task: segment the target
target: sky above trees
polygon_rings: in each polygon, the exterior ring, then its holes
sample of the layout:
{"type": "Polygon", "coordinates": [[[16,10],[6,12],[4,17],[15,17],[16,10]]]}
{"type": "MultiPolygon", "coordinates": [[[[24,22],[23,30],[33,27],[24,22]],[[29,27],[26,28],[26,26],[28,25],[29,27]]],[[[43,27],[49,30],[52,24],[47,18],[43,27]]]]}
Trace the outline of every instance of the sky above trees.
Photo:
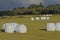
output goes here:
{"type": "Polygon", "coordinates": [[[26,6],[36,3],[34,4],[39,4],[41,2],[46,6],[50,4],[60,4],[60,0],[0,0],[0,10],[8,10],[19,7],[20,6],[26,6]]]}

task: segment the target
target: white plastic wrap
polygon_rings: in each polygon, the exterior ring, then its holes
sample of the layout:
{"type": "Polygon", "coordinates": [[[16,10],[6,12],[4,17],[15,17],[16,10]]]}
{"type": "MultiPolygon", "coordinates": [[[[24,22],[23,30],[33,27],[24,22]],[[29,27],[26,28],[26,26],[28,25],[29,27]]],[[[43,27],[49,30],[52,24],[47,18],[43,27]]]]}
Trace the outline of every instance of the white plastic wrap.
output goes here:
{"type": "Polygon", "coordinates": [[[5,28],[5,32],[8,33],[13,33],[14,31],[14,26],[10,24],[7,24],[5,28]]]}
{"type": "Polygon", "coordinates": [[[8,23],[7,23],[3,24],[3,25],[2,29],[5,30],[5,28],[8,23]]]}
{"type": "Polygon", "coordinates": [[[34,21],[34,18],[32,16],[31,21],[34,21]]]}
{"type": "Polygon", "coordinates": [[[46,20],[46,17],[41,17],[41,20],[46,20]]]}
{"type": "Polygon", "coordinates": [[[11,23],[12,26],[13,24],[14,30],[18,25],[18,23],[11,23]]]}
{"type": "Polygon", "coordinates": [[[45,16],[47,15],[42,15],[45,16]]]}
{"type": "Polygon", "coordinates": [[[17,32],[22,33],[26,33],[27,31],[27,27],[25,25],[21,24],[17,26],[15,30],[17,32]]]}
{"type": "Polygon", "coordinates": [[[60,31],[60,23],[56,23],[56,31],[60,31]]]}
{"type": "Polygon", "coordinates": [[[46,28],[47,31],[55,31],[55,24],[53,23],[47,23],[46,28]]]}
{"type": "Polygon", "coordinates": [[[48,16],[50,15],[45,15],[48,16]]]}
{"type": "Polygon", "coordinates": [[[41,18],[37,17],[34,19],[38,20],[41,18]]]}
{"type": "Polygon", "coordinates": [[[51,14],[49,14],[49,16],[54,16],[51,14]]]}
{"type": "Polygon", "coordinates": [[[51,19],[49,18],[51,17],[46,17],[47,20],[51,19]]]}
{"type": "Polygon", "coordinates": [[[16,23],[7,23],[3,25],[3,30],[8,33],[13,33],[15,29],[18,24],[16,23]]]}

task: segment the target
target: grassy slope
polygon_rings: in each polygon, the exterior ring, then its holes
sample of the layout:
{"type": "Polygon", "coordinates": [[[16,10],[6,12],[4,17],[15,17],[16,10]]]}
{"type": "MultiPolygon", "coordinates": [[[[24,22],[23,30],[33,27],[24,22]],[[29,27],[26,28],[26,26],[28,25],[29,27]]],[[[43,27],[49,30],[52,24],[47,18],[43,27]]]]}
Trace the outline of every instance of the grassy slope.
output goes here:
{"type": "Polygon", "coordinates": [[[59,20],[60,16],[60,15],[52,15],[54,16],[50,17],[50,20],[49,20],[42,21],[44,20],[35,21],[37,20],[33,21],[30,20],[31,16],[24,16],[24,18],[12,17],[4,19],[0,19],[0,30],[2,29],[2,25],[5,23],[10,22],[16,22],[20,24],[25,24],[27,26],[28,30],[29,31],[25,34],[17,33],[13,33],[11,34],[0,31],[0,36],[0,40],[60,40],[60,32],[55,31],[53,32],[48,32],[41,29],[45,29],[46,23],[49,22],[60,22],[60,18],[59,20]]]}

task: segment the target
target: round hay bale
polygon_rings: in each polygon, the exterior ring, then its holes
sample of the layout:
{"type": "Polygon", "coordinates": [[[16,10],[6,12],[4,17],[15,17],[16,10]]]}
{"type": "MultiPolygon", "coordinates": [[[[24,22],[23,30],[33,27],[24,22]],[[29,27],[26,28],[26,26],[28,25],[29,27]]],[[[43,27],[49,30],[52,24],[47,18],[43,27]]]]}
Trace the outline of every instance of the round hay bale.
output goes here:
{"type": "Polygon", "coordinates": [[[45,15],[48,16],[50,15],[45,15]]]}
{"type": "Polygon", "coordinates": [[[46,20],[46,17],[41,17],[41,20],[46,20]]]}
{"type": "Polygon", "coordinates": [[[55,31],[55,24],[53,23],[47,23],[46,28],[47,31],[55,31]]]}
{"type": "Polygon", "coordinates": [[[9,17],[11,16],[6,16],[9,17]]]}
{"type": "Polygon", "coordinates": [[[9,24],[13,25],[15,29],[15,27],[19,24],[15,23],[7,23],[3,24],[3,25],[2,29],[5,30],[6,25],[9,24]]]}
{"type": "Polygon", "coordinates": [[[31,21],[34,21],[34,18],[32,16],[31,21]]]}
{"type": "Polygon", "coordinates": [[[41,20],[44,20],[44,17],[41,17],[41,20]]]}
{"type": "Polygon", "coordinates": [[[0,18],[1,20],[1,16],[0,18]]]}
{"type": "Polygon", "coordinates": [[[38,20],[41,18],[37,17],[34,19],[38,20]]]}
{"type": "Polygon", "coordinates": [[[5,32],[8,33],[13,33],[14,32],[14,28],[13,25],[9,24],[7,24],[5,28],[5,32]]]}
{"type": "Polygon", "coordinates": [[[26,33],[27,31],[27,27],[25,25],[21,24],[17,26],[15,30],[17,32],[22,33],[26,33]]]}
{"type": "Polygon", "coordinates": [[[42,15],[45,16],[47,15],[42,15]]]}
{"type": "Polygon", "coordinates": [[[8,33],[13,33],[18,24],[16,23],[7,23],[3,25],[3,30],[8,33]]]}
{"type": "Polygon", "coordinates": [[[46,20],[46,17],[44,17],[44,20],[46,20]]]}
{"type": "Polygon", "coordinates": [[[54,16],[51,14],[49,14],[49,16],[54,16]]]}
{"type": "Polygon", "coordinates": [[[10,23],[7,23],[3,24],[3,25],[2,29],[5,30],[6,25],[10,23]]]}
{"type": "Polygon", "coordinates": [[[56,31],[60,31],[60,23],[56,23],[56,31]]]}
{"type": "Polygon", "coordinates": [[[49,17],[45,18],[48,20],[51,18],[49,17]]]}
{"type": "Polygon", "coordinates": [[[3,29],[4,30],[7,24],[11,24],[10,23],[7,23],[3,24],[2,30],[3,29]]]}
{"type": "Polygon", "coordinates": [[[5,18],[8,16],[3,16],[5,18]]]}
{"type": "Polygon", "coordinates": [[[14,29],[18,26],[18,23],[10,23],[13,25],[14,29]]]}

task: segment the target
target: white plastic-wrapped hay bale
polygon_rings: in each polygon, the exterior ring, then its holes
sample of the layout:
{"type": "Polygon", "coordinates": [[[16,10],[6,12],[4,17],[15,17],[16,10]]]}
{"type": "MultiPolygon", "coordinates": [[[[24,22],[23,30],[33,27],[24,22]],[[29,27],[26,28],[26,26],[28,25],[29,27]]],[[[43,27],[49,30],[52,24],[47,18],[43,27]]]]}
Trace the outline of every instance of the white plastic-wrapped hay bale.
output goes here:
{"type": "Polygon", "coordinates": [[[18,23],[11,23],[12,26],[13,24],[14,29],[15,31],[15,29],[18,25],[18,23]]]}
{"type": "Polygon", "coordinates": [[[0,18],[1,18],[1,17],[0,16],[0,18]]]}
{"type": "Polygon", "coordinates": [[[47,31],[55,31],[55,24],[53,23],[47,23],[46,28],[47,31]]]}
{"type": "Polygon", "coordinates": [[[9,17],[11,16],[6,16],[9,17]]]}
{"type": "Polygon", "coordinates": [[[3,25],[2,29],[5,30],[6,25],[10,23],[7,23],[3,24],[3,25]]]}
{"type": "Polygon", "coordinates": [[[46,17],[41,17],[41,20],[46,20],[46,17]]]}
{"type": "Polygon", "coordinates": [[[60,23],[56,23],[56,31],[60,31],[60,23]]]}
{"type": "Polygon", "coordinates": [[[46,17],[44,17],[44,20],[46,20],[46,17]]]}
{"type": "Polygon", "coordinates": [[[5,32],[8,33],[13,33],[14,31],[14,26],[10,24],[7,24],[5,28],[5,32]]]}
{"type": "Polygon", "coordinates": [[[34,19],[38,20],[41,18],[37,17],[34,19]]]}
{"type": "Polygon", "coordinates": [[[34,21],[34,18],[32,16],[31,21],[34,21]]]}
{"type": "Polygon", "coordinates": [[[44,20],[44,17],[41,17],[41,20],[44,20]]]}
{"type": "Polygon", "coordinates": [[[50,15],[45,15],[48,16],[50,15]]]}
{"type": "Polygon", "coordinates": [[[18,24],[16,23],[7,23],[3,25],[3,28],[6,33],[13,33],[18,24]]]}
{"type": "Polygon", "coordinates": [[[21,24],[17,26],[15,30],[17,32],[22,33],[26,33],[27,32],[27,28],[26,25],[21,24]]]}
{"type": "Polygon", "coordinates": [[[49,16],[54,16],[51,14],[49,14],[49,16]]]}
{"type": "Polygon", "coordinates": [[[5,18],[8,16],[3,16],[5,18]]]}
{"type": "Polygon", "coordinates": [[[47,15],[42,15],[45,16],[47,15]]]}
{"type": "Polygon", "coordinates": [[[49,18],[51,17],[46,17],[47,20],[51,19],[49,18]]]}
{"type": "Polygon", "coordinates": [[[2,30],[3,29],[4,30],[7,24],[10,24],[14,26],[14,28],[19,24],[16,23],[7,23],[3,24],[2,30]]]}

